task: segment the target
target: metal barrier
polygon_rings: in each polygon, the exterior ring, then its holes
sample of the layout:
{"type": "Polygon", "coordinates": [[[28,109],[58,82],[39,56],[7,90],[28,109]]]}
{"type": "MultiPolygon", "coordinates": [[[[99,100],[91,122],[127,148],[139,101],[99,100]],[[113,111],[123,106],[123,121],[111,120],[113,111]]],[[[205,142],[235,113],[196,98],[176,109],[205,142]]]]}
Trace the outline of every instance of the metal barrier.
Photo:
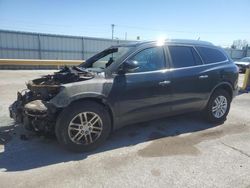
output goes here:
{"type": "Polygon", "coordinates": [[[12,67],[19,68],[20,68],[24,66],[31,66],[35,68],[36,67],[41,67],[45,66],[49,67],[50,66],[59,68],[66,65],[72,66],[74,65],[78,65],[84,62],[84,60],[46,60],[28,59],[0,59],[0,70],[2,66],[3,67],[9,67],[14,68],[12,67]]]}
{"type": "Polygon", "coordinates": [[[28,59],[0,59],[0,65],[40,65],[38,66],[45,65],[59,66],[68,65],[78,65],[84,62],[84,60],[46,60],[28,59]]]}

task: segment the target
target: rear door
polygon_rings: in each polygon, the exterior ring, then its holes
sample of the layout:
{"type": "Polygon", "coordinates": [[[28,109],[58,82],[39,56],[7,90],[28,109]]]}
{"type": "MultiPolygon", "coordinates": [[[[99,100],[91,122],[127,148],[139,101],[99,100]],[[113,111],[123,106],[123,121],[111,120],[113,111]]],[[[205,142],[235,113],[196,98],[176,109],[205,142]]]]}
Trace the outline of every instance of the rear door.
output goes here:
{"type": "Polygon", "coordinates": [[[207,86],[209,83],[208,75],[204,74],[205,67],[199,55],[196,50],[193,46],[189,46],[169,45],[168,50],[170,55],[171,63],[172,77],[172,81],[171,85],[173,93],[172,102],[172,110],[174,113],[178,112],[195,110],[199,109],[203,106],[204,102],[207,97],[207,86]]]}

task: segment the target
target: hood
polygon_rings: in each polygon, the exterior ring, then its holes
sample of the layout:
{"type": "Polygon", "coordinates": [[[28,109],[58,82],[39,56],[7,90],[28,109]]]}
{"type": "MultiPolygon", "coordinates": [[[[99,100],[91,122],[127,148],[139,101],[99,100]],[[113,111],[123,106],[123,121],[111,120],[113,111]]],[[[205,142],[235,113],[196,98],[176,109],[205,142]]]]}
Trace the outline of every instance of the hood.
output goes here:
{"type": "Polygon", "coordinates": [[[69,67],[65,66],[64,68],[59,71],[52,74],[46,75],[36,79],[30,81],[26,84],[28,89],[37,96],[41,96],[41,98],[46,99],[50,99],[54,96],[59,92],[62,85],[65,84],[82,81],[89,80],[95,77],[95,73],[89,72],[84,69],[78,67],[72,66],[74,67],[69,67]]]}
{"type": "Polygon", "coordinates": [[[73,66],[74,67],[69,67],[65,66],[64,68],[59,71],[54,73],[54,74],[42,76],[41,78],[36,79],[29,81],[28,85],[29,84],[44,86],[49,86],[65,84],[75,82],[92,79],[94,77],[94,73],[89,72],[81,68],[73,66]]]}

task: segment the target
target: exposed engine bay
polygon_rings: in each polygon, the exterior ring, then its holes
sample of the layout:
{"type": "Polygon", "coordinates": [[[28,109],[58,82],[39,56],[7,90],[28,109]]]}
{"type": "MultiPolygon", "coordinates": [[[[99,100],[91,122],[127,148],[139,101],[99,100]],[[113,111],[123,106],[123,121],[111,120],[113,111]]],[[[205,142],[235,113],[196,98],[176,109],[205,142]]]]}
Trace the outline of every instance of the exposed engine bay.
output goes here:
{"type": "Polygon", "coordinates": [[[9,108],[10,113],[10,117],[14,119],[18,123],[23,123],[26,129],[30,130],[46,132],[53,132],[53,125],[55,124],[56,118],[60,110],[55,108],[48,101],[54,97],[59,93],[62,86],[64,84],[83,81],[91,79],[95,77],[95,73],[88,71],[83,68],[72,66],[74,67],[69,67],[65,66],[63,69],[50,75],[46,75],[28,82],[26,83],[27,89],[17,93],[17,99],[9,108]]]}
{"type": "Polygon", "coordinates": [[[55,74],[50,75],[46,75],[42,77],[28,82],[27,87],[31,92],[32,90],[32,94],[39,98],[44,100],[48,100],[50,99],[58,93],[60,89],[60,85],[75,82],[82,81],[92,79],[94,76],[94,74],[78,67],[74,66],[70,68],[66,66],[58,72],[53,73],[55,74]]]}

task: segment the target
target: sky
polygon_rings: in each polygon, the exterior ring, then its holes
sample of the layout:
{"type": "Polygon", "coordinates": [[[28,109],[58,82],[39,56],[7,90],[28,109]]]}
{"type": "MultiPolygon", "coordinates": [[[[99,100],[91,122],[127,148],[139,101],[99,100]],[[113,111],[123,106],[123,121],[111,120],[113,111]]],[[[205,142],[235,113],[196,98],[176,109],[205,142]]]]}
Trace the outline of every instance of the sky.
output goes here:
{"type": "Polygon", "coordinates": [[[138,36],[143,40],[156,40],[160,38],[198,39],[212,42],[223,47],[230,46],[234,40],[241,39],[245,39],[250,43],[250,0],[70,0],[0,0],[0,29],[11,30],[36,32],[58,34],[83,36],[107,38],[111,38],[111,24],[115,24],[114,33],[114,38],[133,40],[138,36]]]}

